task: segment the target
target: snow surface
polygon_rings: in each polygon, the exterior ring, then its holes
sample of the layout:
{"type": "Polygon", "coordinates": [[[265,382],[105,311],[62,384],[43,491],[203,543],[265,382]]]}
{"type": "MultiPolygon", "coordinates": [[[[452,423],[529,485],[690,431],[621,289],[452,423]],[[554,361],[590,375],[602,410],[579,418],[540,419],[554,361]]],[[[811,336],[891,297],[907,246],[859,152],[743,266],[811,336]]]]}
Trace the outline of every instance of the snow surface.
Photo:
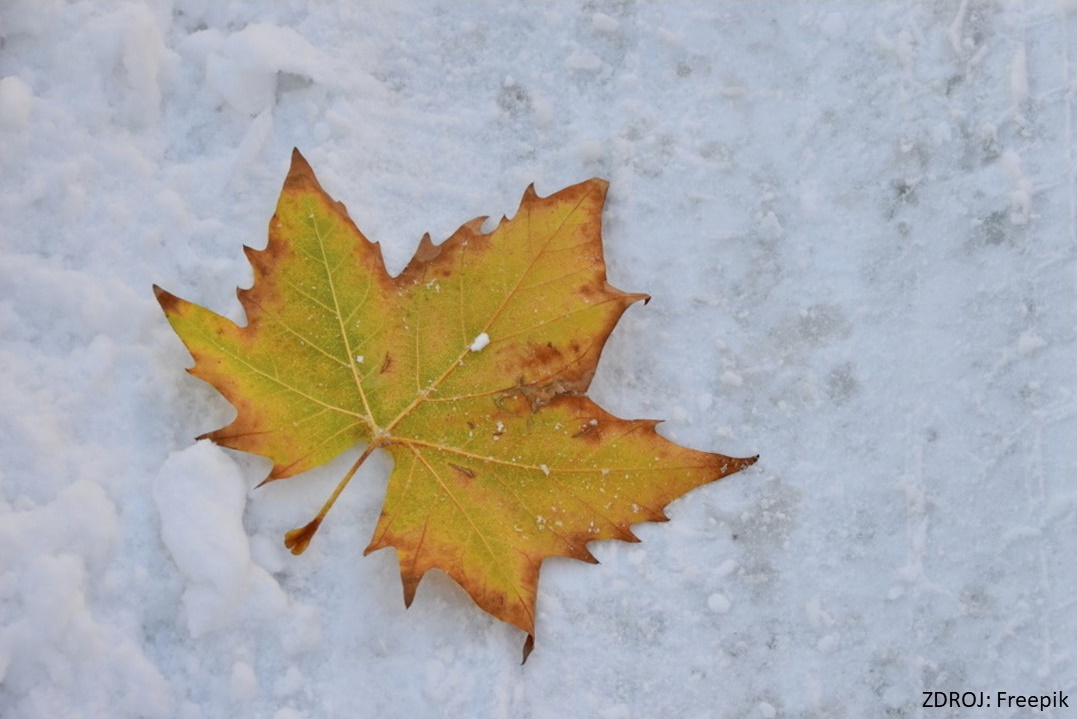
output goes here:
{"type": "MultiPolygon", "coordinates": [[[[968,709],[923,710],[921,691],[1067,692],[1077,705],[1077,9],[1073,2],[586,4],[122,3],[4,0],[0,7],[0,709],[3,719],[54,717],[728,717],[967,717],[968,709]],[[255,490],[267,462],[191,439],[228,421],[233,411],[211,388],[184,373],[191,360],[155,304],[151,282],[241,320],[234,289],[252,280],[241,245],[260,246],[294,145],[399,272],[425,230],[442,238],[472,216],[512,214],[529,182],[543,195],[595,175],[611,180],[604,236],[611,283],[654,298],[629,310],[606,348],[591,394],[622,417],[665,417],[664,434],[689,446],[763,457],[756,466],[674,502],[669,523],[638,526],[642,544],[595,543],[600,565],[548,560],[540,583],[537,650],[520,666],[521,633],[482,613],[441,573],[429,575],[406,613],[393,552],[362,556],[379,511],[390,461],[380,453],[367,462],[302,558],[283,550],[281,534],[309,520],[360,449],[302,477],[255,490]]],[[[1014,707],[978,716],[1026,716],[1014,707]]]]}

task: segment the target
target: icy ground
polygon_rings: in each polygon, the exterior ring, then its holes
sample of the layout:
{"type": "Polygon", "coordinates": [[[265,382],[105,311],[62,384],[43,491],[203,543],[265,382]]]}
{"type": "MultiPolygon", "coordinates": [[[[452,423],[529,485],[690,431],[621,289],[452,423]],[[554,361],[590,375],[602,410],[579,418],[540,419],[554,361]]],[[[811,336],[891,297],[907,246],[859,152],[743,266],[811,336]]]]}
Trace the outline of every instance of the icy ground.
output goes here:
{"type": "MultiPolygon", "coordinates": [[[[0,709],[3,719],[73,718],[568,717],[973,717],[970,709],[922,709],[923,690],[1067,694],[1077,706],[1077,10],[1074,2],[419,4],[181,2],[121,3],[3,0],[0,9],[0,709]],[[284,552],[281,534],[307,521],[354,457],[258,490],[266,462],[191,439],[228,421],[232,409],[213,389],[184,373],[191,360],[154,301],[151,283],[239,318],[234,288],[251,282],[242,244],[260,246],[294,145],[399,271],[425,230],[442,239],[472,216],[512,214],[530,181],[544,195],[597,174],[612,181],[604,232],[611,282],[655,299],[630,309],[606,349],[591,394],[620,416],[666,418],[666,436],[693,447],[762,457],[758,465],[671,504],[669,524],[638,526],[643,544],[593,544],[601,565],[547,561],[540,586],[537,650],[521,668],[521,633],[483,614],[443,575],[428,576],[407,613],[392,551],[362,557],[385,493],[387,459],[369,461],[302,558],[284,552]]],[[[1009,707],[974,715],[1072,717],[1076,709],[1036,712],[1009,707]]]]}

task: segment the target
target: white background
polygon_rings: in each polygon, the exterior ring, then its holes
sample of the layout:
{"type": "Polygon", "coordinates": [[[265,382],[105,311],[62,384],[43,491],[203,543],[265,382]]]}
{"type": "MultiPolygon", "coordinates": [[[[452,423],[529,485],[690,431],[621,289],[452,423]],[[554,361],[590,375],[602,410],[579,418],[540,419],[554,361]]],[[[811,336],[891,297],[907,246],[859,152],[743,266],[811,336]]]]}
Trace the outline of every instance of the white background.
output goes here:
{"type": "MultiPolygon", "coordinates": [[[[969,717],[969,710],[921,708],[923,690],[1068,694],[1077,706],[1077,115],[1077,7],[1074,3],[486,4],[116,3],[4,0],[0,19],[0,717],[58,717],[804,717],[969,717]],[[654,298],[629,310],[607,346],[591,394],[619,416],[666,418],[662,433],[691,447],[762,458],[755,467],[677,500],[669,523],[636,527],[643,544],[592,544],[600,566],[551,559],[541,578],[536,652],[520,667],[521,632],[485,615],[441,573],[429,575],[406,613],[392,551],[361,557],[379,511],[390,463],[379,455],[366,464],[302,558],[282,550],[282,532],[307,522],[358,451],[296,479],[255,490],[267,462],[191,439],[229,421],[233,410],[214,390],[183,372],[191,360],[154,302],[151,283],[241,320],[234,288],[251,282],[242,244],[260,247],[294,145],[399,272],[425,230],[438,240],[475,215],[512,215],[529,182],[543,195],[595,175],[611,180],[604,236],[611,283],[654,298]]],[[[976,716],[1025,716],[1015,707],[976,716]]]]}

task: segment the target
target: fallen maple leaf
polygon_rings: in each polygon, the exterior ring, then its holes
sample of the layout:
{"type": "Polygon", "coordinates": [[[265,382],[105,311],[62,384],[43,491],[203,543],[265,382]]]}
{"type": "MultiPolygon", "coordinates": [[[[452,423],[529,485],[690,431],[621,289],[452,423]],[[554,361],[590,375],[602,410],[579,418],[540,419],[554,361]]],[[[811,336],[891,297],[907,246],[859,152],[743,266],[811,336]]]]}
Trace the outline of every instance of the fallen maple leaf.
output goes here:
{"type": "Polygon", "coordinates": [[[385,448],[395,460],[383,509],[367,553],[389,546],[397,549],[407,606],[427,569],[440,568],[457,581],[483,610],[526,631],[524,660],[534,643],[536,590],[541,561],[559,555],[596,563],[585,544],[594,540],[638,541],[629,528],[635,522],[667,520],[662,508],[689,490],[740,470],[756,461],[690,450],[660,437],[652,420],[621,420],[584,396],[605,342],[624,309],[647,295],[622,293],[607,283],[599,230],[607,183],[595,178],[541,199],[529,186],[515,217],[482,234],[483,217],[467,222],[440,246],[424,236],[412,260],[397,278],[386,273],[379,246],[367,240],[348,217],[345,207],[325,194],[305,159],[295,150],[264,250],[244,249],[254,269],[253,287],[237,291],[249,323],[244,327],[154,286],[165,315],[196,361],[191,373],[216,387],[238,410],[234,422],[205,436],[221,445],[266,456],[274,462],[266,482],[286,478],[327,462],[361,440],[368,444],[312,522],[287,534],[285,544],[297,555],[305,549],[334,501],[365,459],[377,448],[385,448]]]}

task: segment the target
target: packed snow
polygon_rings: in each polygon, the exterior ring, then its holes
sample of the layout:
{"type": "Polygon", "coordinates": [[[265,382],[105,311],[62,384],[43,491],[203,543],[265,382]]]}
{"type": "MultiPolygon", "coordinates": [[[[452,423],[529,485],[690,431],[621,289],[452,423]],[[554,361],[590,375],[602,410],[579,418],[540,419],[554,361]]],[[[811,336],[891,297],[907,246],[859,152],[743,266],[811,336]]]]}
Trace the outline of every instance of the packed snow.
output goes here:
{"type": "Polygon", "coordinates": [[[470,351],[474,352],[478,352],[485,348],[490,342],[490,338],[488,334],[483,332],[476,336],[472,343],[469,346],[470,351]]]}
{"type": "MultiPolygon", "coordinates": [[[[319,717],[970,717],[969,708],[924,709],[924,691],[1064,695],[1077,707],[1077,12],[1074,2],[700,3],[319,3],[3,0],[0,17],[0,718],[312,718],[319,717]],[[628,309],[605,350],[590,394],[618,416],[666,418],[659,431],[684,445],[740,456],[760,453],[759,464],[673,502],[668,523],[636,525],[643,543],[594,542],[598,566],[557,558],[542,565],[535,652],[520,666],[521,632],[481,612],[447,576],[432,571],[405,612],[394,553],[362,555],[379,514],[391,460],[376,452],[360,470],[303,556],[291,556],[281,536],[311,519],[362,447],[302,476],[257,488],[268,462],[193,438],[228,423],[234,411],[213,389],[184,372],[192,360],[156,305],[152,283],[243,322],[235,291],[253,280],[242,246],[260,247],[294,146],[399,273],[425,231],[442,239],[471,217],[511,215],[530,182],[542,196],[597,175],[611,181],[603,227],[610,284],[653,297],[628,309]]],[[[1027,716],[1013,705],[976,716],[1027,716]]]]}

